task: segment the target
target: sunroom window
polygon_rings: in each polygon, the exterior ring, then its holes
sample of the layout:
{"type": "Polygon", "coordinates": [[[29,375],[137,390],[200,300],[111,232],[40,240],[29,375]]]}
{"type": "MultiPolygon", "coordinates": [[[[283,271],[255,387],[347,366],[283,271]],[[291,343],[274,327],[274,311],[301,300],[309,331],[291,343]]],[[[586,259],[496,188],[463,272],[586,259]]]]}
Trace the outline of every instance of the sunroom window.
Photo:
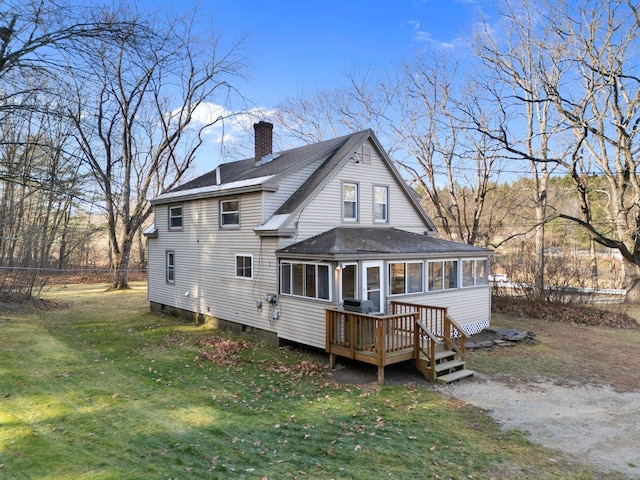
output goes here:
{"type": "Polygon", "coordinates": [[[422,262],[402,262],[398,263],[390,263],[389,268],[390,294],[394,295],[397,294],[418,293],[423,291],[423,266],[422,262]]]}
{"type": "Polygon", "coordinates": [[[281,262],[280,289],[280,293],[284,295],[288,295],[326,300],[330,300],[330,283],[329,266],[324,264],[307,263],[299,262],[281,262]]]}
{"type": "Polygon", "coordinates": [[[433,291],[458,288],[458,260],[449,260],[439,261],[430,261],[428,268],[428,287],[429,291],[433,291]]]}
{"type": "Polygon", "coordinates": [[[487,259],[476,259],[472,260],[462,260],[462,287],[468,287],[488,285],[488,270],[487,259]]]}

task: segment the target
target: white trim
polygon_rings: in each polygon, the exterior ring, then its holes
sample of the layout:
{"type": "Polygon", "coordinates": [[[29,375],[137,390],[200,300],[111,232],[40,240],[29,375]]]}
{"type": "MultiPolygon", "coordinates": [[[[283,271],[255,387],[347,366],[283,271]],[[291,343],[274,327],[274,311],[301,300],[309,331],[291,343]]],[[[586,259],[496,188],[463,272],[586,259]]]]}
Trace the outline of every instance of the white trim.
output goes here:
{"type": "MultiPolygon", "coordinates": [[[[236,253],[234,259],[235,259],[234,264],[234,274],[235,278],[246,280],[253,280],[254,262],[254,258],[253,254],[242,254],[236,253]],[[238,275],[238,257],[249,258],[251,259],[250,276],[238,275]]],[[[247,267],[243,265],[243,271],[247,267]]]]}
{"type": "Polygon", "coordinates": [[[207,194],[220,193],[230,190],[258,186],[274,177],[274,175],[269,175],[245,180],[216,185],[212,185],[191,189],[168,192],[160,195],[151,200],[151,204],[158,203],[166,203],[167,200],[176,199],[182,199],[183,197],[202,196],[207,194]]]}
{"type": "Polygon", "coordinates": [[[362,266],[361,299],[365,300],[369,300],[369,293],[377,290],[380,292],[379,305],[379,313],[384,313],[386,309],[385,281],[386,277],[385,270],[385,262],[381,260],[379,261],[363,261],[362,266]],[[370,289],[367,280],[367,270],[370,268],[379,268],[380,272],[379,279],[379,289],[370,289]]]}

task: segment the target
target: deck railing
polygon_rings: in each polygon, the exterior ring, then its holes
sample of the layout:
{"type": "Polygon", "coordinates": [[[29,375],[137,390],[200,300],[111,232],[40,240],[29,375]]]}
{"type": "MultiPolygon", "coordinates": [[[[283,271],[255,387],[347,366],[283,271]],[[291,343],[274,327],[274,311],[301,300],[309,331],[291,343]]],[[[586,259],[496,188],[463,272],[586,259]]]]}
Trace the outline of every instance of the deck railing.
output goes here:
{"type": "Polygon", "coordinates": [[[384,380],[384,366],[413,358],[414,344],[414,337],[413,333],[418,315],[414,310],[390,315],[373,315],[328,308],[326,312],[326,350],[330,355],[330,367],[334,368],[335,356],[338,355],[376,365],[378,366],[378,382],[382,384],[384,380]]]}
{"type": "Polygon", "coordinates": [[[330,368],[334,368],[337,355],[378,366],[378,383],[384,384],[384,367],[393,363],[414,359],[418,367],[431,381],[435,381],[436,354],[439,344],[444,344],[445,349],[456,351],[464,361],[467,334],[448,314],[446,308],[391,301],[392,315],[372,315],[331,308],[326,308],[326,350],[329,354],[330,368]],[[428,360],[425,366],[421,359],[428,360]]]}
{"type": "Polygon", "coordinates": [[[392,301],[391,304],[393,314],[412,312],[418,312],[418,320],[422,325],[424,330],[428,332],[435,338],[445,342],[446,348],[458,352],[463,360],[465,355],[465,343],[468,336],[464,330],[448,315],[447,308],[392,301]]]}

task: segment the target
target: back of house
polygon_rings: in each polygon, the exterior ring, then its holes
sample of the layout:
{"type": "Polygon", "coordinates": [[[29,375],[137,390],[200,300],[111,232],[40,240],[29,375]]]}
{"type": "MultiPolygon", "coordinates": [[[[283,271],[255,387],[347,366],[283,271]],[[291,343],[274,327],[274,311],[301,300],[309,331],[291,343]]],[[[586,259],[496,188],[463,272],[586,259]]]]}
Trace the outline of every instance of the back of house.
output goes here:
{"type": "Polygon", "coordinates": [[[153,310],[184,314],[260,335],[261,339],[276,343],[283,339],[321,348],[325,346],[325,309],[365,302],[374,313],[388,313],[391,300],[446,307],[454,320],[472,335],[490,324],[490,291],[487,278],[490,250],[439,239],[435,226],[420,205],[420,199],[404,181],[371,129],[277,153],[272,152],[272,125],[261,121],[255,125],[255,157],[219,165],[216,169],[152,200],[155,215],[154,224],[144,232],[148,239],[149,299],[153,310]]]}

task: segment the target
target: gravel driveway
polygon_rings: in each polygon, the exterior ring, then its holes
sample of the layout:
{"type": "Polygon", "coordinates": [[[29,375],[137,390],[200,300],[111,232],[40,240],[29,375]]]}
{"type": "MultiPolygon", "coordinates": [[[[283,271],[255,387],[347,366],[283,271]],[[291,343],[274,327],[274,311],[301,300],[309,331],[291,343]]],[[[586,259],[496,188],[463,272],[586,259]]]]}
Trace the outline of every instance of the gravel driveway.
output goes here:
{"type": "Polygon", "coordinates": [[[445,394],[486,410],[505,429],[529,432],[531,441],[569,454],[576,461],[591,465],[605,472],[619,471],[634,479],[640,479],[640,392],[617,393],[609,387],[579,386],[570,387],[555,385],[551,383],[530,383],[518,385],[510,385],[489,379],[477,373],[475,379],[437,388],[445,394]]]}

